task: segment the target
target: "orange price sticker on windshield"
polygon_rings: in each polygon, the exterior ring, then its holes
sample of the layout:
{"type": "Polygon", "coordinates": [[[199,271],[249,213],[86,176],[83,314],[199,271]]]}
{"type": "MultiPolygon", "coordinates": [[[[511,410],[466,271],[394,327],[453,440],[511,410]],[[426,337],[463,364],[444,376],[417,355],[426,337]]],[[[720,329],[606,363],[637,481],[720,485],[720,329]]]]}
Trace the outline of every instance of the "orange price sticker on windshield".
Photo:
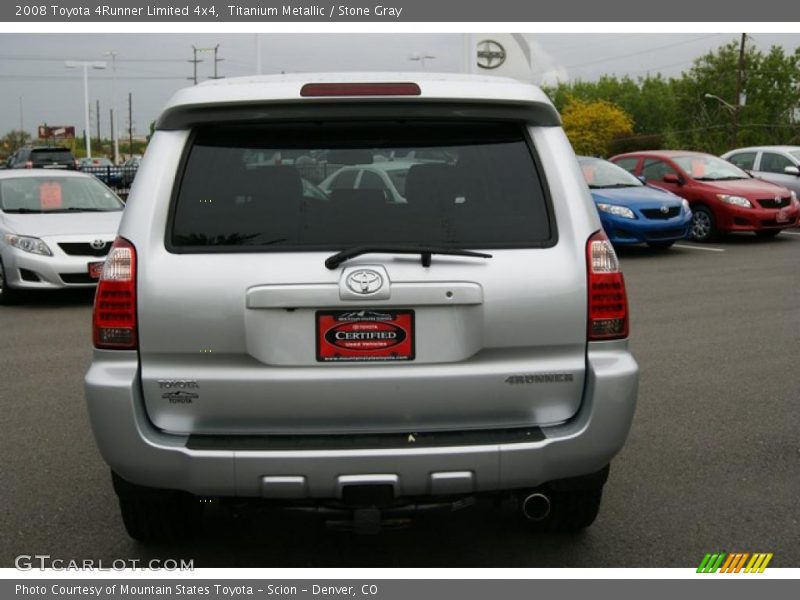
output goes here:
{"type": "Polygon", "coordinates": [[[40,205],[42,210],[51,210],[61,208],[62,204],[62,192],[60,183],[51,181],[51,182],[42,182],[39,187],[40,205]]]}

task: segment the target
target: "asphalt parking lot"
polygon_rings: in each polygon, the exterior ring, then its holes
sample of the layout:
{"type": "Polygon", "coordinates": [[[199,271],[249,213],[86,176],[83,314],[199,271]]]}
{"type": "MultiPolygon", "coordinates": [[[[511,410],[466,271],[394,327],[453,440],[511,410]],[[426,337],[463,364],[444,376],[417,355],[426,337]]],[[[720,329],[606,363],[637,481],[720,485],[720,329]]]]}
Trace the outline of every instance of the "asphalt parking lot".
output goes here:
{"type": "Polygon", "coordinates": [[[0,407],[0,456],[0,567],[12,567],[17,554],[45,554],[64,559],[187,558],[200,567],[258,566],[263,567],[693,567],[711,551],[774,552],[772,567],[800,567],[798,400],[800,396],[800,229],[766,242],[744,234],[701,247],[687,242],[660,254],[641,247],[621,251],[632,314],[632,347],[642,369],[639,402],[629,442],[614,463],[598,521],[580,535],[532,534],[521,529],[513,516],[482,507],[425,519],[406,529],[365,536],[327,530],[309,516],[277,514],[249,508],[238,512],[212,506],[200,539],[184,545],[146,548],[130,540],[124,532],[106,468],[94,446],[83,402],[82,379],[90,357],[91,292],[37,296],[21,306],[0,307],[0,407]]]}

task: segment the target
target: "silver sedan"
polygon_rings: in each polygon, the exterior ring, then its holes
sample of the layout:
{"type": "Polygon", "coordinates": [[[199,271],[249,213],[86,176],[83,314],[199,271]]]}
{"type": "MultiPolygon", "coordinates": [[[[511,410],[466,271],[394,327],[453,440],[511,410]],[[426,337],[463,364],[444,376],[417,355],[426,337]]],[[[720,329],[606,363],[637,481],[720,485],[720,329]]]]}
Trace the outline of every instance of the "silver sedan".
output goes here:
{"type": "Polygon", "coordinates": [[[74,172],[33,169],[0,172],[0,304],[8,304],[18,299],[20,290],[41,290],[63,288],[88,287],[95,286],[103,264],[116,234],[124,205],[115,194],[95,178],[85,174],[74,172]]]}

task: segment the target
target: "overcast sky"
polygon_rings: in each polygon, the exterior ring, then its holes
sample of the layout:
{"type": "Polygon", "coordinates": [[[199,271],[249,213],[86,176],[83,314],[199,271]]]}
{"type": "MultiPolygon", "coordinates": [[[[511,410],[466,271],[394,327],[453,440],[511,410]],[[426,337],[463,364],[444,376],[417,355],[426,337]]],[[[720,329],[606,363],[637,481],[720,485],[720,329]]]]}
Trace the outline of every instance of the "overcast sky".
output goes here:
{"type": "MultiPolygon", "coordinates": [[[[254,34],[0,34],[0,135],[20,127],[20,117],[25,130],[34,133],[38,124],[74,125],[79,136],[83,128],[83,99],[82,70],[65,68],[64,60],[103,60],[105,51],[117,52],[117,108],[120,129],[127,129],[127,93],[132,93],[134,132],[145,133],[163,105],[176,90],[190,84],[192,47],[209,48],[219,44],[219,75],[230,77],[256,73],[256,39],[254,34]]],[[[539,34],[526,35],[531,42],[535,83],[580,79],[593,80],[604,74],[640,76],[658,73],[674,77],[691,66],[693,59],[739,36],[730,33],[654,34],[539,34]]],[[[421,62],[408,60],[413,53],[435,56],[423,65],[426,71],[458,71],[461,65],[462,40],[459,34],[376,34],[260,33],[260,41],[263,73],[370,70],[414,71],[422,69],[421,62]]],[[[112,94],[111,69],[90,72],[89,94],[93,110],[96,100],[100,100],[101,135],[110,137],[109,116],[112,94]]],[[[777,44],[792,53],[800,44],[800,34],[757,33],[747,41],[764,49],[777,44]]],[[[200,52],[197,78],[202,81],[213,74],[213,52],[200,52]]],[[[96,119],[92,119],[93,138],[96,119]]]]}

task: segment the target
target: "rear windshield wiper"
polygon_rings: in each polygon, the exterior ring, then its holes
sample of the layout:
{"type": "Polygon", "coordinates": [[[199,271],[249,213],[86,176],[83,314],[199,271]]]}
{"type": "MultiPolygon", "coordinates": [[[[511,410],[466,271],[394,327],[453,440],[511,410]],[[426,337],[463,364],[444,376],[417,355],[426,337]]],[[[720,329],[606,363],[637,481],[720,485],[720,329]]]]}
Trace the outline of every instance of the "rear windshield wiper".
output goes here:
{"type": "Polygon", "coordinates": [[[16,209],[4,209],[4,212],[11,214],[11,213],[16,214],[39,214],[39,213],[45,212],[39,209],[19,208],[16,209]]]}
{"type": "Polygon", "coordinates": [[[335,269],[344,262],[352,258],[369,253],[416,254],[421,254],[421,265],[428,268],[431,263],[431,256],[435,254],[487,258],[492,258],[492,255],[488,254],[454,248],[448,248],[433,246],[391,245],[366,245],[357,246],[343,250],[325,259],[325,266],[331,270],[335,269]]]}

